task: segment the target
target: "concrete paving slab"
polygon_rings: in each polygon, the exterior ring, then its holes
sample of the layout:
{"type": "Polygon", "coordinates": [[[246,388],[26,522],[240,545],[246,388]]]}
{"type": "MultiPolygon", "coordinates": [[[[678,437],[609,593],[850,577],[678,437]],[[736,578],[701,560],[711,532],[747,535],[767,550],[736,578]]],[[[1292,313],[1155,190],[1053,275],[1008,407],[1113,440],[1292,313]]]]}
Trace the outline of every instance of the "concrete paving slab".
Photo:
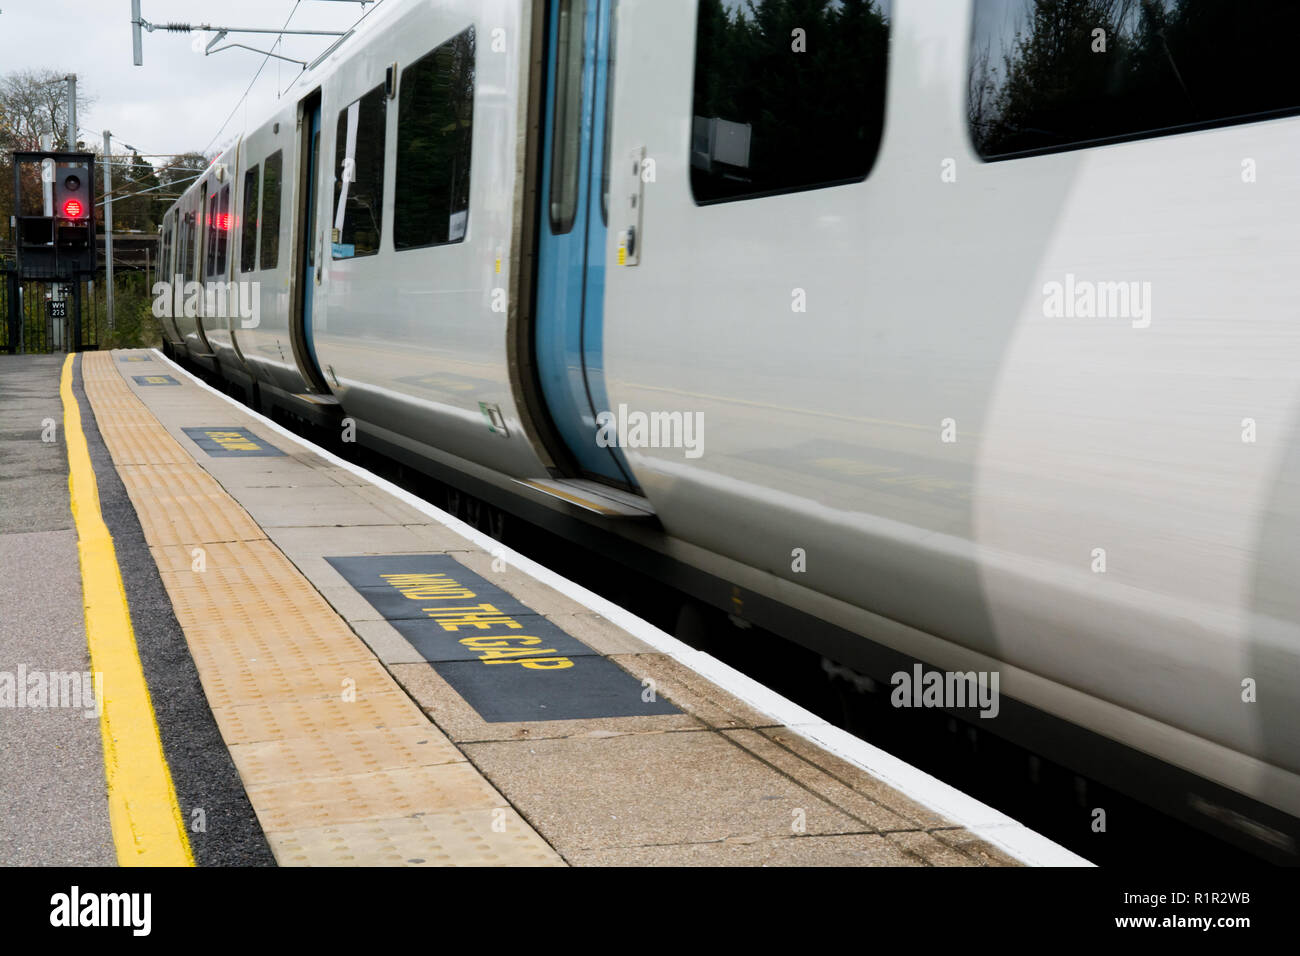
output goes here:
{"type": "Polygon", "coordinates": [[[339,527],[400,526],[398,520],[390,513],[361,498],[354,489],[335,486],[314,486],[306,494],[302,488],[272,487],[268,488],[242,487],[238,494],[239,504],[265,529],[280,527],[339,527]]]}
{"type": "Polygon", "coordinates": [[[837,780],[908,821],[915,828],[927,829],[952,826],[951,821],[905,796],[883,782],[844,760],[825,751],[787,728],[766,728],[761,731],[772,740],[818,766],[837,780]]]}
{"type": "Polygon", "coordinates": [[[728,738],[776,769],[786,774],[846,813],[862,821],[865,829],[881,831],[899,831],[916,829],[914,824],[837,780],[817,766],[777,743],[759,731],[749,730],[723,731],[728,738]]]}
{"type": "Polygon", "coordinates": [[[281,459],[265,459],[255,462],[214,460],[202,462],[204,469],[221,483],[227,490],[259,487],[300,489],[328,487],[332,488],[343,487],[327,472],[291,458],[281,459]]]}
{"type": "Polygon", "coordinates": [[[969,867],[981,865],[975,859],[941,842],[929,833],[922,831],[888,833],[885,838],[894,845],[923,859],[927,865],[949,867],[969,867]]]}
{"type": "Polygon", "coordinates": [[[270,528],[266,534],[290,557],[307,556],[441,552],[465,548],[469,546],[465,539],[439,526],[406,526],[391,525],[365,528],[270,528]]]}
{"type": "Polygon", "coordinates": [[[790,866],[809,867],[912,867],[925,865],[921,859],[904,851],[879,835],[841,835],[788,837],[750,842],[724,841],[719,842],[570,851],[565,854],[572,866],[667,867],[790,866]]]}
{"type": "Polygon", "coordinates": [[[369,481],[340,466],[331,464],[316,456],[302,456],[301,460],[305,461],[318,471],[340,485],[351,487],[372,487],[369,481]]]}
{"type": "Polygon", "coordinates": [[[936,829],[929,831],[934,838],[974,859],[980,866],[1008,866],[1017,867],[1022,865],[1019,861],[964,828],[954,827],[950,829],[936,829]]]}
{"type": "Polygon", "coordinates": [[[863,825],[718,734],[708,731],[596,738],[575,738],[463,744],[464,752],[562,855],[579,850],[794,836],[796,824],[806,833],[861,833],[863,825]]]}
{"type": "MultiPolygon", "coordinates": [[[[393,517],[396,523],[411,525],[439,525],[437,521],[421,511],[395,497],[386,491],[367,483],[355,486],[349,486],[359,498],[373,505],[393,517]]],[[[467,548],[469,543],[465,541],[467,548]]]]}
{"type": "Polygon", "coordinates": [[[413,646],[388,622],[380,620],[349,621],[353,628],[379,660],[386,665],[426,663],[424,656],[413,646]]]}

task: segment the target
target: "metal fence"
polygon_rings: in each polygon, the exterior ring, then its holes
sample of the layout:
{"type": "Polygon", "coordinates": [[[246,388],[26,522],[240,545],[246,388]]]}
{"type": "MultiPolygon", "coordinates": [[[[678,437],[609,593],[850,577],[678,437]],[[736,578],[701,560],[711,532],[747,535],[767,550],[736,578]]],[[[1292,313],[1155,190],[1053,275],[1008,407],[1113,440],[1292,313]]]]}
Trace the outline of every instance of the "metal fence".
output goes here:
{"type": "Polygon", "coordinates": [[[95,283],[83,281],[71,282],[21,281],[14,270],[0,270],[0,351],[12,354],[36,354],[97,349],[99,345],[96,317],[99,292],[95,283]]]}

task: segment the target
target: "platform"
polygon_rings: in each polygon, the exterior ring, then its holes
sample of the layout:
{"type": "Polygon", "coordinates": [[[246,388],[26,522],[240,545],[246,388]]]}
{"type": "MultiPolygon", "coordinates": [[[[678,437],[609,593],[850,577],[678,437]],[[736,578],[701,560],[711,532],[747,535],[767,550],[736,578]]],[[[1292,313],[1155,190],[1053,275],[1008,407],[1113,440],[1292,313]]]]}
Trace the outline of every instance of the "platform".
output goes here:
{"type": "Polygon", "coordinates": [[[209,388],[154,351],[87,353],[69,361],[6,359],[0,413],[24,417],[4,441],[32,461],[3,502],[0,568],[21,597],[0,634],[0,670],[87,671],[104,675],[99,728],[86,718],[0,709],[6,862],[335,865],[765,865],[968,866],[1079,862],[1064,850],[848,735],[418,499],[316,448],[209,388]],[[48,769],[28,788],[14,775],[15,746],[48,769]],[[71,836],[52,845],[37,837],[75,819],[71,836]],[[59,441],[39,441],[38,423],[57,418],[59,441]]]}

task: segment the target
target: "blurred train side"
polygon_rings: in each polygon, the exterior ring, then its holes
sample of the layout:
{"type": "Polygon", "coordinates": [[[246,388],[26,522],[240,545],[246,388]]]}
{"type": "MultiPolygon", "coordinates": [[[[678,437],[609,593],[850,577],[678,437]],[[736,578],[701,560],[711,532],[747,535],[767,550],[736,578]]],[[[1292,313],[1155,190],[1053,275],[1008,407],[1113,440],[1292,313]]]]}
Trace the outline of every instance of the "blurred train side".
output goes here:
{"type": "MultiPolygon", "coordinates": [[[[334,122],[340,110],[383,80],[386,66],[410,62],[472,23],[479,29],[469,232],[463,244],[394,254],[388,229],[378,256],[322,263],[310,330],[319,374],[362,436],[618,533],[728,583],[945,670],[1000,671],[1002,694],[1294,817],[1300,815],[1300,394],[1300,339],[1294,269],[1300,253],[1300,119],[1280,119],[1037,157],[1030,162],[982,163],[969,142],[966,103],[970,10],[966,0],[894,4],[883,147],[864,182],[718,205],[696,205],[689,179],[695,4],[685,0],[621,0],[611,152],[620,158],[643,146],[657,167],[644,191],[640,264],[618,269],[614,226],[606,249],[605,360],[610,407],[704,413],[705,455],[691,460],[678,448],[626,448],[626,457],[663,530],[602,520],[529,492],[515,479],[547,478],[552,461],[516,372],[530,288],[528,104],[536,94],[540,8],[518,0],[383,7],[260,125],[235,142],[175,206],[175,218],[196,211],[203,191],[230,185],[234,220],[226,278],[261,282],[260,325],[216,317],[163,322],[172,351],[288,405],[314,387],[290,319],[302,293],[299,101],[319,87],[322,109],[317,223],[332,221],[334,122]],[[279,148],[285,156],[278,267],[240,275],[235,268],[245,171],[279,148]],[[1044,287],[1066,279],[1150,282],[1152,320],[1044,317],[1044,287]],[[480,402],[500,405],[508,434],[485,428],[480,402]],[[1249,186],[1238,175],[1245,156],[1265,172],[1249,186]],[[1243,418],[1257,424],[1257,441],[1242,442],[1243,418]],[[793,290],[804,290],[807,311],[791,312],[793,290]],[[492,309],[497,289],[509,291],[509,310],[492,309]],[[939,177],[944,160],[955,160],[956,182],[939,177]],[[500,28],[505,49],[490,51],[487,39],[500,28]]],[[[384,222],[391,222],[395,158],[386,151],[384,222]]],[[[612,202],[636,184],[616,173],[612,202]]]]}

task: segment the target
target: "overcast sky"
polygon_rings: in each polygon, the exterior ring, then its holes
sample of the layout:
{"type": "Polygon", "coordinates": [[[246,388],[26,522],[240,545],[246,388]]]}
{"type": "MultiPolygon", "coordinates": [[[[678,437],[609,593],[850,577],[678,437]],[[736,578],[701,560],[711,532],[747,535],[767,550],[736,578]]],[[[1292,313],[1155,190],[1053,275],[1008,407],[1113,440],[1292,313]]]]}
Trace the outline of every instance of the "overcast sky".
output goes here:
{"type": "MultiPolygon", "coordinates": [[[[80,90],[96,100],[77,117],[82,139],[99,141],[104,129],[112,130],[115,144],[128,143],[144,153],[171,154],[224,146],[248,124],[254,125],[300,71],[299,65],[270,58],[246,99],[214,143],[214,138],[245,92],[265,57],[239,48],[204,57],[203,49],[212,34],[144,33],[142,67],[132,66],[131,0],[0,0],[0,74],[27,68],[77,74],[80,90]],[[198,52],[191,46],[200,37],[198,52]]],[[[171,22],[209,23],[215,26],[280,29],[296,6],[289,29],[347,30],[362,14],[362,4],[346,0],[142,0],[142,18],[156,24],[171,22]]],[[[333,41],[332,37],[285,37],[276,52],[310,62],[333,41]]],[[[233,34],[227,39],[268,51],[276,39],[275,35],[233,34]]]]}

